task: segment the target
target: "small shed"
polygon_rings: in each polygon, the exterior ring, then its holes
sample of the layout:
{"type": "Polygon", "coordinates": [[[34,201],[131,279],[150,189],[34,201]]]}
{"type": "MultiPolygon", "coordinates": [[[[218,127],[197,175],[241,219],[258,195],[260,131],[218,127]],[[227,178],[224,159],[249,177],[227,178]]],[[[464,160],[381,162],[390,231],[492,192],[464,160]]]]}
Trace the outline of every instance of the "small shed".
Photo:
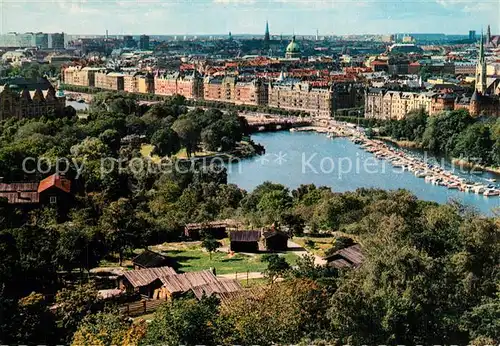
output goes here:
{"type": "Polygon", "coordinates": [[[261,237],[261,231],[234,231],[230,233],[230,250],[236,252],[246,252],[255,253],[259,251],[259,246],[258,244],[261,237]]]}
{"type": "Polygon", "coordinates": [[[286,251],[288,248],[288,242],[289,236],[284,232],[277,230],[272,230],[263,232],[264,244],[265,248],[269,251],[286,251]]]}
{"type": "Polygon", "coordinates": [[[337,251],[333,254],[324,258],[330,267],[339,268],[352,267],[357,268],[363,263],[364,257],[362,253],[361,248],[359,244],[355,244],[348,247],[337,251]]]}
{"type": "Polygon", "coordinates": [[[173,268],[169,267],[161,267],[159,268],[152,268],[136,270],[126,271],[124,273],[120,280],[119,288],[131,293],[132,292],[137,292],[150,298],[152,297],[156,289],[160,288],[163,284],[160,278],[177,274],[173,268]]]}
{"type": "Polygon", "coordinates": [[[134,265],[134,269],[142,269],[162,267],[167,266],[169,261],[167,257],[155,252],[149,250],[145,250],[139,255],[135,257],[132,261],[133,265],[134,265]]]}

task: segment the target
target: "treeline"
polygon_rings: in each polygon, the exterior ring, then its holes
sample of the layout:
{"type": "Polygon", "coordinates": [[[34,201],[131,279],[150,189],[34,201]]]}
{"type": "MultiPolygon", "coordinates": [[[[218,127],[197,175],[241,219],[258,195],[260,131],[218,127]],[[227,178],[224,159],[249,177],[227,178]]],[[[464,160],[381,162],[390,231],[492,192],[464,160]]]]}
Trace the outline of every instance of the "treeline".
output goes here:
{"type": "Polygon", "coordinates": [[[472,118],[467,111],[463,110],[444,112],[437,116],[429,117],[424,110],[410,112],[403,120],[389,122],[381,130],[381,135],[388,135],[396,139],[413,141],[419,143],[423,149],[450,157],[456,158],[486,166],[500,166],[500,120],[492,117],[488,118],[472,118]]]}
{"type": "MultiPolygon", "coordinates": [[[[298,110],[290,110],[265,106],[249,105],[238,105],[233,103],[204,100],[197,100],[185,99],[184,103],[186,106],[222,109],[230,111],[263,113],[277,115],[299,117],[308,117],[311,115],[306,112],[298,110]]],[[[62,84],[62,89],[69,91],[82,93],[93,94],[104,92],[114,93],[123,97],[129,96],[138,100],[151,101],[168,101],[169,99],[179,97],[179,95],[169,96],[144,93],[131,93],[120,91],[108,91],[100,88],[70,85],[66,84],[62,84]]]]}

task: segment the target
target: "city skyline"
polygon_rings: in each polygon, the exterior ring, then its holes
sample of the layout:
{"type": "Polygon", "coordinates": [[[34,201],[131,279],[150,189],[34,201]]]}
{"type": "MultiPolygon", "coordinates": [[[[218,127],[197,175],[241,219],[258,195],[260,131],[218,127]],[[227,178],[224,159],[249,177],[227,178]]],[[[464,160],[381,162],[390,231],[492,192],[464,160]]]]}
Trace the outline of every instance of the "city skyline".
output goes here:
{"type": "Polygon", "coordinates": [[[269,21],[271,35],[289,34],[294,33],[301,35],[315,35],[317,29],[321,35],[374,34],[385,34],[409,32],[459,34],[465,34],[470,30],[479,31],[490,23],[495,34],[498,30],[500,5],[495,1],[476,3],[466,0],[443,0],[409,1],[366,0],[361,2],[329,0],[311,0],[307,1],[293,0],[193,0],[182,2],[175,0],[113,0],[102,2],[91,0],[63,0],[41,1],[25,0],[21,1],[1,0],[0,5],[2,15],[0,19],[0,32],[4,34],[10,32],[62,32],[74,34],[99,35],[108,30],[110,35],[136,34],[145,33],[152,35],[220,35],[230,32],[234,35],[245,34],[264,34],[266,20],[269,21]],[[109,20],[112,12],[114,20],[109,20]]]}

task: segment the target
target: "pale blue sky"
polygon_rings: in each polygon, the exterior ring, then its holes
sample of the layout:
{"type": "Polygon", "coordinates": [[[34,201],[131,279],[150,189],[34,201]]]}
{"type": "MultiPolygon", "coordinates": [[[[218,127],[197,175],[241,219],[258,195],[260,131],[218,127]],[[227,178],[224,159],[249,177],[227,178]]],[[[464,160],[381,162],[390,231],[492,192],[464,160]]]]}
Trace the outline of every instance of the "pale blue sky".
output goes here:
{"type": "Polygon", "coordinates": [[[500,0],[364,0],[360,1],[346,0],[0,0],[0,32],[5,33],[11,31],[41,31],[48,32],[63,31],[70,34],[104,34],[107,28],[111,34],[210,34],[241,33],[260,34],[264,32],[266,19],[269,20],[271,33],[276,35],[292,33],[303,34],[315,34],[317,28],[321,34],[345,34],[411,32],[436,32],[466,34],[470,28],[480,31],[481,27],[491,24],[493,33],[499,32],[500,12],[500,0]]]}

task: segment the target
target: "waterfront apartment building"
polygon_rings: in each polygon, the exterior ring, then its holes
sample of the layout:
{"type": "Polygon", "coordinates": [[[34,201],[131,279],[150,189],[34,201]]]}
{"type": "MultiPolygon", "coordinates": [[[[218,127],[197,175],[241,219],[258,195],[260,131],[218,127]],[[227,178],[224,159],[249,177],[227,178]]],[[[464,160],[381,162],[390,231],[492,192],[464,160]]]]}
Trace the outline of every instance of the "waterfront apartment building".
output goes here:
{"type": "Polygon", "coordinates": [[[120,91],[124,91],[124,80],[125,76],[123,73],[113,72],[108,73],[104,72],[97,72],[95,75],[95,87],[108,90],[120,91]]]}
{"type": "Polygon", "coordinates": [[[103,68],[95,68],[85,67],[83,68],[79,66],[72,66],[63,69],[62,74],[62,79],[63,83],[70,85],[82,86],[87,87],[95,87],[95,77],[96,73],[100,72],[104,72],[106,70],[103,68]]]}
{"type": "Polygon", "coordinates": [[[225,77],[209,77],[205,78],[203,83],[204,99],[211,101],[234,102],[235,98],[236,82],[236,78],[231,76],[227,76],[225,77]]]}
{"type": "Polygon", "coordinates": [[[183,96],[187,99],[197,99],[203,97],[203,79],[195,72],[187,75],[177,72],[172,74],[168,74],[161,76],[155,76],[154,81],[154,90],[155,94],[160,95],[170,96],[178,94],[183,96]]]}
{"type": "Polygon", "coordinates": [[[149,73],[147,73],[143,75],[139,75],[136,77],[137,81],[138,92],[141,93],[149,93],[153,94],[155,91],[155,80],[153,75],[149,73]]]}
{"type": "Polygon", "coordinates": [[[234,103],[237,104],[255,105],[257,106],[262,105],[266,105],[268,102],[268,84],[263,81],[257,79],[249,82],[245,82],[241,81],[237,82],[235,86],[234,97],[234,103]]]}
{"type": "MultiPolygon", "coordinates": [[[[438,94],[431,92],[418,93],[413,92],[388,91],[381,89],[373,88],[366,91],[365,100],[365,117],[386,120],[400,120],[404,118],[408,112],[415,110],[423,109],[430,115],[434,115],[441,111],[447,107],[441,99],[438,104],[438,94]]],[[[450,109],[454,109],[452,105],[450,109]]]]}
{"type": "Polygon", "coordinates": [[[303,111],[317,117],[330,117],[332,113],[332,104],[333,92],[330,87],[312,87],[310,83],[302,82],[295,83],[293,82],[276,82],[269,84],[268,97],[268,105],[271,107],[293,110],[303,111]]]}

